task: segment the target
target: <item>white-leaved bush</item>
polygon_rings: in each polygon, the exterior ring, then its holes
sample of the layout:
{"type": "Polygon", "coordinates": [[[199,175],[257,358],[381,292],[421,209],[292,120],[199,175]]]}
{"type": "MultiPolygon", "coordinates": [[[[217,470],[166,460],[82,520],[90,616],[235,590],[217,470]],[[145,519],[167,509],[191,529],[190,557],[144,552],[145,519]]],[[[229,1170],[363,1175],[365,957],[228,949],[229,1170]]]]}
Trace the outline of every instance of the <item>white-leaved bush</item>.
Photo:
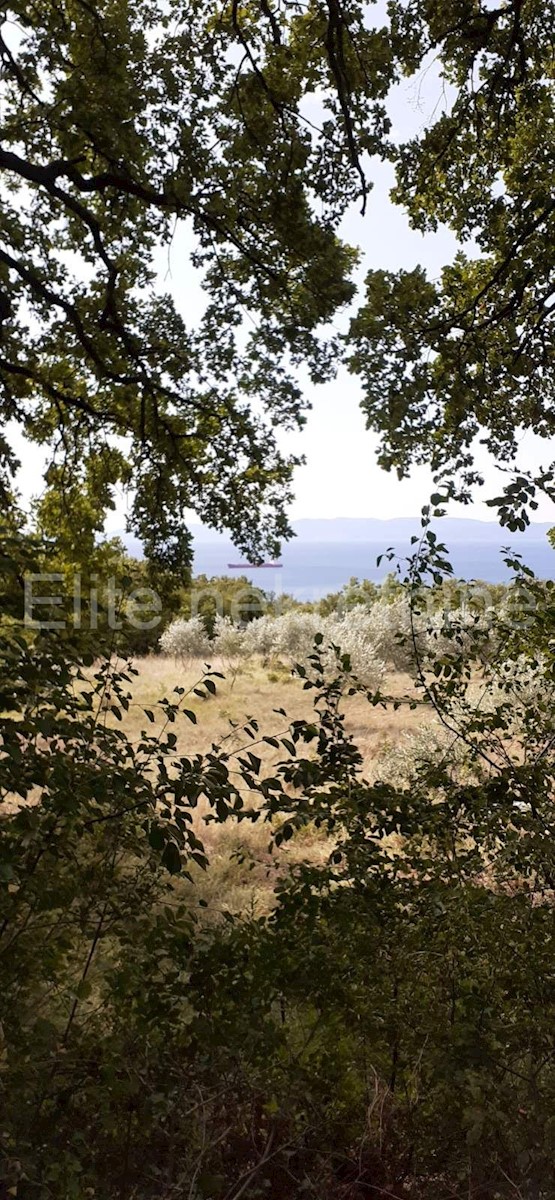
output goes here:
{"type": "Polygon", "coordinates": [[[243,627],[234,623],[230,617],[217,615],[215,619],[212,643],[214,651],[218,657],[232,661],[242,658],[246,654],[245,639],[245,631],[243,627]]]}
{"type": "Polygon", "coordinates": [[[245,631],[243,627],[234,623],[229,616],[217,615],[215,619],[212,646],[213,654],[222,661],[225,669],[235,680],[241,661],[247,656],[247,648],[245,644],[245,631]]]}
{"type": "Polygon", "coordinates": [[[269,660],[274,652],[276,619],[268,615],[264,615],[247,623],[244,631],[243,642],[246,655],[251,656],[259,656],[265,661],[269,660]]]}
{"type": "Polygon", "coordinates": [[[212,652],[212,645],[207,635],[204,623],[200,617],[195,616],[188,619],[184,618],[176,618],[161,635],[159,643],[162,652],[179,660],[185,662],[200,658],[206,659],[212,652]]]}
{"type": "Polygon", "coordinates": [[[389,603],[379,601],[368,609],[369,629],[379,657],[396,671],[412,671],[415,661],[413,636],[419,649],[422,643],[422,619],[413,613],[412,624],[409,599],[404,596],[399,596],[389,603]]]}
{"type": "Polygon", "coordinates": [[[436,718],[424,723],[414,731],[405,732],[392,743],[388,743],[382,747],[373,764],[373,772],[376,779],[385,780],[392,786],[404,788],[411,786],[422,775],[442,768],[448,771],[451,778],[461,781],[469,771],[469,757],[468,748],[456,732],[445,728],[436,718]]]}
{"type": "Polygon", "coordinates": [[[308,655],[312,652],[316,633],[321,631],[324,621],[317,614],[300,612],[292,610],[275,619],[275,629],[273,649],[273,653],[276,657],[288,660],[292,665],[296,662],[305,660],[308,655]]]}
{"type": "Polygon", "coordinates": [[[440,656],[471,652],[472,645],[483,643],[491,648],[494,640],[483,636],[488,618],[487,612],[478,619],[478,625],[483,625],[482,638],[477,637],[477,617],[462,609],[444,613],[411,612],[409,597],[399,596],[389,603],[378,601],[369,605],[356,605],[342,614],[334,613],[326,617],[314,613],[292,610],[277,616],[266,614],[243,626],[236,624],[227,616],[216,616],[212,640],[208,637],[201,617],[179,618],[172,622],[160,639],[161,650],[181,660],[219,658],[231,674],[236,674],[241,661],[258,656],[266,663],[274,659],[293,667],[297,663],[304,664],[314,649],[314,640],[317,633],[322,633],[323,642],[319,652],[324,664],[327,676],[337,670],[337,656],[329,648],[332,644],[349,656],[352,670],[362,684],[370,688],[379,686],[387,669],[412,673],[418,661],[424,670],[440,656]]]}
{"type": "Polygon", "coordinates": [[[461,608],[449,611],[436,613],[427,619],[425,625],[425,652],[428,660],[445,656],[463,655],[467,660],[478,659],[483,662],[497,655],[499,648],[499,637],[495,622],[495,611],[489,607],[480,612],[474,612],[461,608]]]}
{"type": "MultiPolygon", "coordinates": [[[[348,654],[352,672],[363,686],[373,689],[379,688],[385,674],[386,666],[373,635],[371,614],[372,610],[362,606],[357,606],[339,618],[329,617],[323,624],[324,645],[332,645],[338,647],[342,654],[348,654]]],[[[326,674],[333,674],[336,669],[336,655],[329,649],[325,655],[326,674]]]]}
{"type": "Polygon", "coordinates": [[[535,741],[537,734],[542,738],[548,730],[555,731],[555,682],[552,672],[552,664],[542,654],[536,657],[521,654],[516,657],[501,659],[490,665],[482,680],[470,680],[465,698],[469,706],[481,713],[498,714],[503,722],[505,735],[518,738],[525,743],[529,738],[531,746],[535,741]]]}

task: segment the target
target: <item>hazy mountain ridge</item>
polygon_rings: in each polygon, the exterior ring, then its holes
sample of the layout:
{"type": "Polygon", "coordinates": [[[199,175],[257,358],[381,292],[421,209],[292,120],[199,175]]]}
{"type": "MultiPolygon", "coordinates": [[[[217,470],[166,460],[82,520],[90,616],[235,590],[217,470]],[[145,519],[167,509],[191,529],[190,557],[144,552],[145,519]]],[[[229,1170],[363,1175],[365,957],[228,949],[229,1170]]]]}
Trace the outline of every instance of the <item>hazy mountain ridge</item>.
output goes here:
{"type": "MultiPolygon", "coordinates": [[[[396,538],[405,542],[420,531],[420,517],[409,517],[383,519],[375,518],[304,518],[291,523],[298,542],[322,543],[339,542],[372,542],[384,539],[389,544],[394,544],[396,538]]],[[[512,545],[518,542],[543,541],[552,526],[550,522],[533,522],[524,533],[513,533],[497,523],[470,518],[452,518],[446,517],[434,523],[434,528],[441,540],[447,543],[461,542],[487,541],[497,545],[512,545]]],[[[196,543],[216,542],[230,544],[229,535],[212,530],[199,523],[189,526],[196,543]]]]}
{"type": "MultiPolygon", "coordinates": [[[[296,538],[282,547],[304,544],[382,543],[385,548],[406,546],[412,536],[420,532],[420,517],[409,517],[383,519],[375,518],[306,518],[291,522],[296,538]]],[[[534,522],[523,532],[513,532],[493,522],[470,518],[454,518],[446,517],[432,524],[439,538],[448,545],[484,543],[500,548],[506,546],[517,548],[532,543],[545,543],[548,531],[554,526],[551,522],[534,522]]],[[[191,523],[190,528],[196,546],[219,545],[232,551],[233,545],[228,534],[219,532],[199,523],[191,523]]],[[[138,558],[142,557],[142,543],[133,535],[119,530],[114,536],[120,537],[129,553],[138,558]]]]}

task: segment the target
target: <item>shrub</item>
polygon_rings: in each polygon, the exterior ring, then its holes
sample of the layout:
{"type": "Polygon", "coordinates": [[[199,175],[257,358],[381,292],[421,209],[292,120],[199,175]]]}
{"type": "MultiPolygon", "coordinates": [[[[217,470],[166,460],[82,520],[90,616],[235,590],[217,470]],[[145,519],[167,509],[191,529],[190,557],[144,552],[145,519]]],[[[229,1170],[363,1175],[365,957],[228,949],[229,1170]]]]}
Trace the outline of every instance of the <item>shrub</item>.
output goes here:
{"type": "Polygon", "coordinates": [[[187,619],[178,618],[170,624],[158,640],[162,653],[175,657],[184,663],[200,658],[207,659],[211,653],[211,645],[202,619],[198,616],[187,619]]]}
{"type": "Polygon", "coordinates": [[[215,655],[222,660],[226,672],[231,675],[233,684],[241,661],[245,658],[247,651],[244,630],[239,626],[233,623],[230,618],[217,616],[214,623],[214,632],[212,644],[212,650],[215,655]]]}
{"type": "MultiPolygon", "coordinates": [[[[352,670],[362,685],[372,690],[379,688],[385,673],[385,664],[381,658],[378,646],[373,636],[373,610],[357,605],[340,618],[329,617],[323,625],[324,640],[338,646],[342,653],[349,656],[352,670]]],[[[335,656],[328,652],[325,658],[326,677],[333,676],[337,668],[335,656]]]]}
{"type": "MultiPolygon", "coordinates": [[[[378,656],[397,671],[411,671],[414,667],[414,652],[412,640],[410,603],[408,597],[404,595],[395,598],[389,603],[381,601],[370,608],[368,628],[378,656]]],[[[421,636],[419,619],[415,619],[416,628],[421,636]]]]}
{"type": "Polygon", "coordinates": [[[243,644],[247,655],[260,655],[265,662],[270,658],[274,650],[275,642],[275,619],[268,614],[251,621],[245,629],[243,637],[243,644]]]}
{"type": "Polygon", "coordinates": [[[299,612],[293,610],[274,619],[272,652],[278,657],[287,659],[292,665],[297,661],[305,661],[313,646],[315,636],[321,625],[321,621],[316,614],[299,612]]]}
{"type": "Polygon", "coordinates": [[[447,771],[452,780],[463,778],[468,768],[470,755],[457,733],[446,730],[437,719],[423,723],[415,732],[406,732],[394,742],[383,747],[374,762],[374,775],[397,787],[408,787],[426,775],[433,788],[433,779],[447,771]]]}

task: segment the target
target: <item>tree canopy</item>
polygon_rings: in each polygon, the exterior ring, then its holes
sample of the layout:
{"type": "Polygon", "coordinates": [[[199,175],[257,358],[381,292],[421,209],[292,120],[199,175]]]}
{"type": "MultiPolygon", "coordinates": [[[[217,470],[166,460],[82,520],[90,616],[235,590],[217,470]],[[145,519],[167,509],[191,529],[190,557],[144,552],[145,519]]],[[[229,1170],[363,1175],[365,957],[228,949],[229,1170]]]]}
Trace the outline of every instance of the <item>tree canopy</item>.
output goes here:
{"type": "MultiPolygon", "coordinates": [[[[554,210],[550,193],[553,153],[553,4],[530,0],[500,4],[390,2],[387,14],[355,0],[279,4],[127,0],[6,0],[1,4],[2,114],[0,156],[3,184],[0,255],[0,381],[3,418],[20,424],[25,436],[49,447],[47,481],[59,496],[80,488],[100,529],[115,483],[134,481],[133,525],[152,561],[181,566],[191,554],[183,513],[189,506],[255,554],[288,533],[286,512],[293,461],[279,450],[276,430],[302,424],[305,402],[296,368],[302,363],[314,381],[326,379],[344,353],[361,379],[368,424],[382,433],[381,463],[405,473],[414,461],[428,461],[462,495],[476,479],[469,446],[480,430],[498,459],[511,460],[518,426],[552,433],[551,331],[553,254],[549,247],[554,210]],[[435,283],[420,269],[406,273],[369,272],[365,296],[343,345],[330,324],[336,312],[354,299],[356,250],[341,240],[341,222],[353,202],[368,212],[368,163],[371,155],[391,158],[398,174],[394,197],[423,232],[445,221],[470,252],[458,254],[435,283]],[[433,63],[447,87],[447,101],[421,135],[401,146],[391,137],[386,98],[393,83],[433,63]],[[201,270],[205,304],[194,325],[184,319],[163,278],[176,228],[183,223],[194,247],[188,271],[201,270]]],[[[1,444],[7,498],[13,456],[6,436],[1,444]]],[[[520,512],[532,486],[522,479],[510,501],[520,512]]]]}
{"type": "MultiPolygon", "coordinates": [[[[352,323],[352,368],[361,375],[368,423],[383,434],[382,464],[405,473],[413,462],[429,462],[463,496],[478,477],[473,464],[472,441],[479,434],[499,462],[510,463],[515,457],[520,429],[529,429],[546,438],[553,434],[553,301],[555,296],[553,242],[555,211],[551,183],[555,158],[554,5],[525,0],[500,3],[464,3],[394,3],[389,6],[397,60],[404,73],[413,74],[433,58],[447,89],[442,108],[422,134],[394,150],[397,178],[393,199],[405,206],[412,226],[426,233],[444,222],[453,230],[462,248],[434,282],[420,269],[395,273],[370,271],[365,301],[352,323]]],[[[522,476],[498,502],[502,516],[523,512],[534,485],[522,476]]],[[[552,491],[552,473],[548,468],[536,481],[552,491]]]]}
{"type": "Polygon", "coordinates": [[[287,531],[284,510],[292,464],[278,452],[271,427],[302,421],[303,400],[288,364],[303,361],[316,379],[327,374],[328,355],[315,332],[353,292],[347,277],[353,256],[333,232],[352,192],[338,122],[318,134],[299,115],[305,93],[326,73],[324,46],[309,65],[311,33],[300,10],[279,27],[264,6],[247,18],[231,7],[220,12],[211,4],[68,0],[61,4],[2,4],[3,113],[0,152],[4,184],[0,262],[2,341],[0,362],[4,416],[20,422],[29,437],[54,447],[53,480],[58,493],[79,481],[101,511],[113,482],[132,478],[136,494],[133,523],[150,553],[178,561],[189,553],[181,512],[189,504],[214,526],[225,524],[243,545],[287,531]],[[177,220],[189,223],[196,244],[195,263],[204,273],[206,307],[194,328],[188,328],[170,296],[156,286],[156,253],[170,247],[177,220]],[[264,76],[256,63],[258,53],[266,60],[264,76]]]}

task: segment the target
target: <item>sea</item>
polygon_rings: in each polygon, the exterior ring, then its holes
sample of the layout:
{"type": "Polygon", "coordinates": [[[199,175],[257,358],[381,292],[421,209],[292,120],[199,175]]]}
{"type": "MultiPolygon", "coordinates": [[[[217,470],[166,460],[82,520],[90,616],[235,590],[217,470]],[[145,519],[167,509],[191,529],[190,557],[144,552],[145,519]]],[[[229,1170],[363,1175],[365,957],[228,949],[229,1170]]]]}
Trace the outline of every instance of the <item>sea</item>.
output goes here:
{"type": "MultiPolygon", "coordinates": [[[[316,600],[331,592],[339,591],[352,577],[380,582],[396,565],[383,559],[378,567],[377,560],[392,543],[385,541],[326,541],[313,542],[293,540],[284,547],[280,561],[283,567],[258,569],[246,567],[232,569],[227,564],[242,562],[242,557],[232,545],[224,542],[195,542],[194,574],[244,576],[268,593],[288,593],[300,600],[316,600]]],[[[459,541],[450,547],[448,556],[456,577],[468,581],[473,579],[491,583],[508,581],[513,573],[504,563],[502,547],[510,543],[510,533],[497,545],[489,541],[459,541]]],[[[523,560],[539,578],[555,579],[555,551],[544,536],[537,540],[529,539],[517,548],[523,560]]],[[[411,553],[410,541],[395,543],[396,556],[401,560],[411,553]]]]}

